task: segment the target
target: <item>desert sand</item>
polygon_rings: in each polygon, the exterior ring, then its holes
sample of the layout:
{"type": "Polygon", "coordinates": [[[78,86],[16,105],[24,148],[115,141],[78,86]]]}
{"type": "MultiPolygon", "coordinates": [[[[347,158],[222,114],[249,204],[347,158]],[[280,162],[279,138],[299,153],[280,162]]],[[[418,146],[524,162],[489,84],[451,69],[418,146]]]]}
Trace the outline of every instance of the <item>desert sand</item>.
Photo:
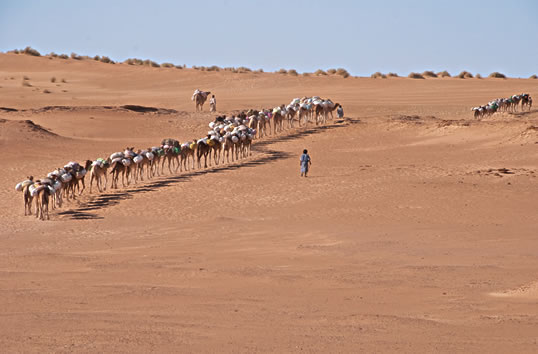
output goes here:
{"type": "Polygon", "coordinates": [[[0,176],[0,348],[5,352],[473,352],[529,353],[538,351],[538,111],[498,114],[474,121],[470,108],[500,97],[526,92],[538,98],[538,79],[441,79],[308,77],[263,73],[203,72],[191,69],[155,68],[0,53],[0,161],[4,171],[0,176]],[[232,164],[161,177],[104,193],[85,194],[52,213],[50,222],[24,216],[22,195],[13,188],[29,174],[39,177],[69,161],[102,158],[129,145],[144,149],[170,137],[185,140],[204,136],[214,115],[195,112],[190,96],[196,87],[216,94],[220,114],[253,107],[275,107],[296,97],[318,95],[342,103],[347,118],[319,127],[313,125],[254,142],[252,157],[232,164]],[[309,178],[299,178],[299,155],[307,147],[314,163],[309,178]],[[144,113],[125,109],[124,104],[158,108],[144,113]],[[25,75],[31,86],[22,86],[25,75]]]}

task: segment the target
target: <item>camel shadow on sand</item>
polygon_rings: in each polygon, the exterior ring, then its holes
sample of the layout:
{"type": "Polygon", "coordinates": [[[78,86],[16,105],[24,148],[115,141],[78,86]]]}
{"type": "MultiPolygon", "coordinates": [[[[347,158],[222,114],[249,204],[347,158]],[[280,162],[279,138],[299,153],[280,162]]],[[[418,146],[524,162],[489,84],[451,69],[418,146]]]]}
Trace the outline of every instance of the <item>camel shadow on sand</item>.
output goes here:
{"type": "MultiPolygon", "coordinates": [[[[146,180],[141,184],[127,187],[126,189],[120,189],[97,195],[87,198],[79,199],[79,206],[68,210],[57,213],[60,217],[76,220],[93,220],[105,218],[95,212],[118,204],[123,200],[132,199],[136,194],[143,193],[148,193],[177,184],[191,181],[194,177],[246,168],[250,168],[275,162],[276,161],[293,157],[294,155],[287,152],[270,149],[268,147],[274,143],[290,141],[338,128],[345,127],[345,124],[333,124],[329,125],[312,127],[305,130],[298,131],[285,135],[272,137],[252,143],[252,151],[256,153],[253,157],[224,165],[214,166],[199,170],[193,171],[181,172],[177,175],[173,175],[157,177],[151,180],[146,180]]],[[[351,123],[358,123],[358,120],[352,120],[351,123]]]]}

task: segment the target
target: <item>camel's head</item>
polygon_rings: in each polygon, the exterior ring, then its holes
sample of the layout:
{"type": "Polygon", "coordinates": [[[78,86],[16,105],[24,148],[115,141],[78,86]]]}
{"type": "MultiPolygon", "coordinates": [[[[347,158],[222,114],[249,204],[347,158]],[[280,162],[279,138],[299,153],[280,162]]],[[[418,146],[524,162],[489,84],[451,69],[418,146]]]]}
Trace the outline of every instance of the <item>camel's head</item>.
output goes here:
{"type": "Polygon", "coordinates": [[[27,179],[31,181],[33,181],[34,177],[32,176],[27,176],[27,179]]]}

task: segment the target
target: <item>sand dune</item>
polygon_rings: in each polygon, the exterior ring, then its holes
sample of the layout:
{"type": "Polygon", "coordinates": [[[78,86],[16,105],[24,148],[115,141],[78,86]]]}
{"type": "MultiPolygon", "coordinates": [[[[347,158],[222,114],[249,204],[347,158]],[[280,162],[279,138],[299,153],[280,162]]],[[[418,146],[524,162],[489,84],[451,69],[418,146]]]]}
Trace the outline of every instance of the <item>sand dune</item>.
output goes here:
{"type": "Polygon", "coordinates": [[[0,177],[0,282],[1,299],[0,346],[9,352],[59,351],[212,352],[536,352],[536,302],[537,236],[538,111],[498,115],[475,121],[469,108],[496,98],[524,92],[538,98],[535,82],[521,79],[385,79],[326,77],[296,77],[274,74],[241,74],[145,67],[0,54],[0,108],[0,134],[2,173],[0,177]],[[170,136],[183,141],[205,135],[212,114],[195,112],[190,96],[195,87],[215,92],[221,114],[252,107],[272,107],[299,96],[320,94],[343,104],[347,119],[290,131],[255,142],[252,157],[229,164],[162,177],[117,190],[83,195],[52,213],[50,223],[23,216],[22,196],[12,188],[28,175],[41,176],[69,161],[104,157],[127,146],[147,148],[170,136]],[[303,148],[309,148],[313,161],[311,176],[299,179],[298,159],[303,148]],[[20,85],[26,75],[32,87],[20,85]]]}

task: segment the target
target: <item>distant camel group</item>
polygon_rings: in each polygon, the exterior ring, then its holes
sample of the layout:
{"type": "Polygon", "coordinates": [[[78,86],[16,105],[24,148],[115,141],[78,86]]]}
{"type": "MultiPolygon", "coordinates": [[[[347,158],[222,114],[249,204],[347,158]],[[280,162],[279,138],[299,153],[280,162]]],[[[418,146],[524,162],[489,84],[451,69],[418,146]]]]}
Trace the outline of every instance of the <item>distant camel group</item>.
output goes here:
{"type": "Polygon", "coordinates": [[[526,108],[530,111],[532,107],[532,98],[528,93],[523,93],[518,95],[514,95],[508,98],[499,98],[492,101],[487,104],[482,106],[474,107],[471,110],[475,118],[481,118],[485,116],[490,116],[496,112],[516,112],[520,106],[522,111],[526,108]]]}
{"type": "MultiPolygon", "coordinates": [[[[49,205],[53,209],[62,207],[64,198],[68,201],[85,192],[86,186],[85,180],[89,172],[89,191],[91,194],[94,181],[99,192],[107,191],[108,177],[111,176],[111,189],[119,188],[120,178],[122,187],[163,174],[166,166],[170,174],[202,167],[202,158],[204,169],[212,165],[212,159],[216,166],[225,162],[235,161],[252,155],[251,146],[253,140],[280,133],[289,128],[293,128],[294,117],[298,116],[299,126],[312,122],[319,124],[324,123],[338,105],[329,100],[322,100],[318,97],[293,99],[291,104],[278,106],[272,109],[249,109],[231,117],[217,116],[209,125],[209,130],[204,138],[181,143],[177,140],[170,138],[162,140],[160,145],[137,150],[133,147],[127,147],[122,151],[113,153],[109,157],[87,160],[83,164],[71,162],[49,173],[45,178],[37,179],[31,176],[16,185],[15,189],[23,194],[25,215],[31,215],[34,203],[36,217],[42,220],[49,219],[49,205]]],[[[193,96],[194,101],[200,96],[200,109],[209,92],[201,95],[202,91],[197,90],[193,96]]]]}

